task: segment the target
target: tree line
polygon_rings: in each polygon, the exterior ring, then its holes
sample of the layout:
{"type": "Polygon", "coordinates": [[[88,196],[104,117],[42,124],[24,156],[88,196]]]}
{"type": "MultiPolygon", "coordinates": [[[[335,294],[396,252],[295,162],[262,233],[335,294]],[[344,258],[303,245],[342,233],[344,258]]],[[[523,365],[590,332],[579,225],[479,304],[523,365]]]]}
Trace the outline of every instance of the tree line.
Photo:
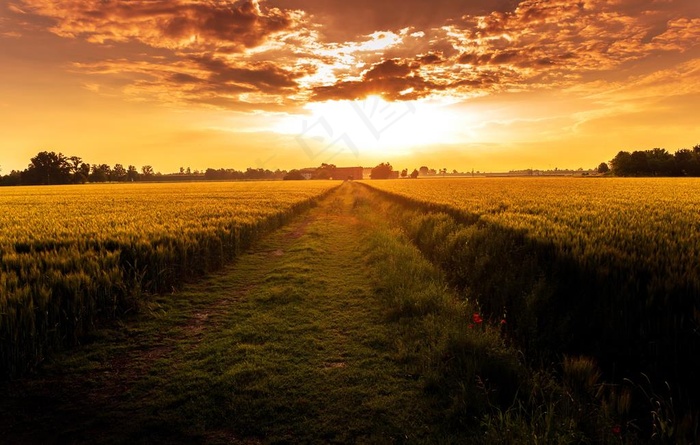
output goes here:
{"type": "Polygon", "coordinates": [[[213,180],[245,180],[282,179],[287,172],[279,170],[274,171],[249,168],[245,171],[241,171],[230,169],[207,169],[204,173],[197,171],[192,172],[190,168],[180,168],[179,173],[163,174],[154,171],[152,165],[145,165],[139,169],[133,165],[125,165],[118,163],[113,166],[106,164],[91,164],[76,156],[66,156],[61,153],[43,151],[32,157],[27,168],[23,170],[14,170],[6,175],[0,175],[0,186],[29,185],[57,185],[114,182],[125,182],[171,180],[194,180],[198,179],[213,180]]]}
{"type": "MultiPolygon", "coordinates": [[[[0,175],[0,186],[31,185],[57,185],[116,182],[196,180],[268,180],[331,179],[336,168],[333,164],[323,164],[319,167],[300,170],[272,170],[260,168],[248,168],[244,171],[224,168],[217,169],[209,168],[203,172],[180,168],[179,173],[163,174],[154,171],[152,166],[146,165],[138,169],[133,165],[125,166],[119,163],[113,166],[106,164],[92,164],[85,162],[79,156],[66,156],[61,153],[43,151],[32,157],[27,168],[21,171],[15,170],[4,176],[0,175]]],[[[383,163],[372,169],[371,179],[387,179],[393,173],[390,163],[383,163]]]]}
{"type": "MultiPolygon", "coordinates": [[[[681,149],[672,154],[662,148],[655,148],[650,150],[627,152],[629,151],[620,151],[610,162],[612,175],[626,177],[632,176],[687,177],[700,177],[700,144],[690,149],[681,149]]],[[[598,172],[606,173],[602,163],[598,172]]]]}
{"type": "Polygon", "coordinates": [[[130,182],[152,177],[156,174],[150,165],[143,166],[139,171],[134,165],[125,166],[119,163],[113,166],[106,164],[91,164],[84,162],[79,156],[66,156],[61,153],[43,151],[31,158],[30,163],[26,169],[21,171],[15,170],[4,176],[0,176],[0,185],[48,185],[81,184],[89,182],[130,182]]]}
{"type": "MultiPolygon", "coordinates": [[[[43,151],[34,156],[25,170],[20,171],[14,170],[4,176],[0,175],[0,186],[23,185],[51,185],[114,182],[125,182],[171,180],[234,180],[329,179],[337,166],[330,164],[322,164],[319,168],[287,171],[278,169],[274,171],[261,168],[248,168],[244,171],[232,169],[218,169],[208,168],[204,173],[181,168],[179,173],[163,175],[154,171],[152,166],[146,165],[138,169],[133,165],[124,166],[118,163],[113,166],[106,164],[92,164],[85,162],[79,156],[66,156],[61,153],[43,151]]],[[[598,169],[598,173],[624,177],[635,176],[700,177],[700,144],[690,149],[681,149],[672,154],[662,148],[633,152],[621,151],[608,163],[601,163],[598,169]]],[[[389,163],[382,163],[373,168],[370,175],[370,179],[385,179],[399,176],[389,163]]],[[[399,175],[403,178],[415,178],[419,176],[419,171],[415,169],[409,174],[405,168],[399,175]]],[[[444,169],[439,172],[444,175],[448,170],[444,169]]],[[[427,167],[422,167],[420,172],[424,170],[428,171],[427,167]]]]}

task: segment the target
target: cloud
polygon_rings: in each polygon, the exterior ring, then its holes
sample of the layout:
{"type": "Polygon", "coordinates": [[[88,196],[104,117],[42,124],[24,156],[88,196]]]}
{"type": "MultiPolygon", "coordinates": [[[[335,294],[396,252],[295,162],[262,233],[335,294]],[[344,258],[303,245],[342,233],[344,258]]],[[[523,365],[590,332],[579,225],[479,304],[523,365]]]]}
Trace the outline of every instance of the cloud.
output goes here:
{"type": "Polygon", "coordinates": [[[381,96],[386,100],[394,101],[401,100],[413,100],[428,96],[444,87],[423,78],[418,71],[421,65],[417,63],[411,63],[394,59],[390,59],[376,64],[364,72],[360,81],[343,81],[332,85],[316,87],[312,99],[320,101],[333,100],[353,100],[373,95],[381,96]]]}
{"type": "Polygon", "coordinates": [[[620,69],[628,70],[650,59],[686,53],[700,44],[700,21],[697,0],[506,0],[484,1],[362,0],[351,2],[336,0],[243,0],[232,1],[176,0],[124,1],[108,0],[25,0],[13,3],[15,14],[47,17],[53,19],[52,33],[67,38],[81,39],[102,47],[120,48],[122,55],[136,47],[141,52],[129,56],[78,63],[73,66],[94,74],[119,78],[126,93],[174,103],[179,100],[241,110],[300,107],[309,100],[316,101],[365,98],[377,94],[388,100],[414,100],[434,96],[450,96],[464,99],[496,93],[562,88],[605,77],[620,69]]]}
{"type": "Polygon", "coordinates": [[[265,93],[282,93],[286,90],[292,90],[297,86],[295,79],[300,77],[304,74],[283,69],[269,62],[265,63],[256,63],[245,66],[230,65],[224,59],[207,56],[192,58],[194,62],[207,73],[206,81],[215,91],[219,86],[230,85],[244,85],[265,93]]]}
{"type": "MultiPolygon", "coordinates": [[[[243,111],[279,109],[283,106],[294,106],[284,97],[296,91],[297,87],[296,79],[304,75],[304,72],[293,72],[282,68],[270,62],[239,64],[221,58],[209,56],[194,56],[174,63],[164,64],[157,60],[147,59],[135,61],[124,59],[115,59],[94,63],[79,63],[74,65],[75,70],[95,75],[110,76],[118,75],[126,84],[123,88],[123,92],[135,100],[153,99],[159,102],[175,105],[185,103],[207,104],[220,108],[243,111]]],[[[90,90],[100,91],[94,83],[90,90]]]]}
{"type": "Polygon", "coordinates": [[[428,2],[424,0],[357,0],[353,1],[339,0],[271,0],[270,3],[282,7],[303,10],[314,16],[316,22],[322,24],[320,35],[321,41],[325,43],[338,43],[357,40],[378,30],[396,32],[408,27],[423,31],[441,27],[452,19],[466,15],[483,15],[495,11],[513,11],[519,0],[491,0],[487,2],[480,0],[433,0],[428,2]]]}
{"type": "Polygon", "coordinates": [[[11,38],[15,39],[23,37],[22,36],[22,34],[18,32],[14,31],[0,31],[0,37],[11,38]]]}
{"type": "Polygon", "coordinates": [[[555,84],[576,81],[586,73],[612,70],[628,62],[640,60],[654,53],[683,50],[699,43],[695,19],[669,17],[665,8],[656,9],[646,1],[646,8],[634,9],[625,1],[612,2],[597,0],[573,2],[566,0],[553,0],[546,2],[535,0],[525,0],[511,13],[495,12],[483,17],[467,16],[447,28],[447,37],[461,53],[455,59],[456,63],[495,69],[517,70],[526,84],[536,84],[544,81],[555,84]],[[663,32],[657,37],[647,39],[648,34],[657,30],[662,23],[663,32]]]}
{"type": "Polygon", "coordinates": [[[273,36],[294,26],[297,17],[294,12],[261,6],[257,0],[241,0],[234,2],[222,2],[190,0],[119,1],[115,0],[25,0],[26,9],[37,14],[55,19],[58,23],[51,30],[58,35],[66,37],[79,37],[95,43],[138,41],[153,47],[201,49],[214,48],[237,52],[260,45],[273,36]]]}

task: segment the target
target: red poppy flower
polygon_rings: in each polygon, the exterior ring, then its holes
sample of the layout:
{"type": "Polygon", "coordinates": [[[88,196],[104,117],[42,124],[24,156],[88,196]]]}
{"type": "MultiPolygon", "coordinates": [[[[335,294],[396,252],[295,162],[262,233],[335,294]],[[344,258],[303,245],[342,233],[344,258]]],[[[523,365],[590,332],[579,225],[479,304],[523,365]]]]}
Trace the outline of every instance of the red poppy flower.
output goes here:
{"type": "Polygon", "coordinates": [[[474,323],[479,324],[483,322],[483,320],[479,313],[474,313],[472,319],[474,323]]]}

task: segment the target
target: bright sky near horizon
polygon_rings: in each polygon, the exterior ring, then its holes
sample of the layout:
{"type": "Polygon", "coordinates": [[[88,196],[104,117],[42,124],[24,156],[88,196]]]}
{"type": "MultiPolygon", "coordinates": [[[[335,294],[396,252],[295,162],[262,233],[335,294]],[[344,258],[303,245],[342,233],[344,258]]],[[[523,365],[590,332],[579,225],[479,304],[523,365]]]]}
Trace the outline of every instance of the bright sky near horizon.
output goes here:
{"type": "Polygon", "coordinates": [[[231,167],[297,168],[327,163],[370,166],[388,160],[397,168],[429,167],[489,171],[531,168],[592,168],[623,150],[665,148],[671,151],[700,144],[700,0],[389,0],[380,2],[373,0],[1,0],[0,5],[0,162],[2,173],[25,168],[34,154],[44,150],[80,156],[88,163],[151,165],[158,171],[231,167]]]}

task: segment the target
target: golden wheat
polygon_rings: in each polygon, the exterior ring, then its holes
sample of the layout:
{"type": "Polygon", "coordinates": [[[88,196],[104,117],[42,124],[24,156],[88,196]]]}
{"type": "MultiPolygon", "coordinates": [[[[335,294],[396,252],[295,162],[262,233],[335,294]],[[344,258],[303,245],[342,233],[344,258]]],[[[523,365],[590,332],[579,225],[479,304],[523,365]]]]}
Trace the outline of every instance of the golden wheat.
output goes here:
{"type": "Polygon", "coordinates": [[[0,188],[0,368],[0,374],[17,374],[41,361],[46,351],[67,343],[73,343],[101,318],[109,318],[137,306],[141,293],[166,290],[183,279],[218,267],[263,232],[279,226],[322,194],[336,186],[337,182],[295,182],[91,185],[85,186],[0,188]]]}
{"type": "Polygon", "coordinates": [[[663,270],[669,280],[680,279],[690,280],[700,287],[700,179],[624,178],[474,178],[446,179],[377,181],[370,184],[375,188],[425,203],[444,205],[469,215],[477,215],[482,220],[512,229],[525,231],[530,237],[553,244],[562,251],[584,262],[594,262],[613,257],[624,263],[631,263],[651,269],[663,270]]]}

